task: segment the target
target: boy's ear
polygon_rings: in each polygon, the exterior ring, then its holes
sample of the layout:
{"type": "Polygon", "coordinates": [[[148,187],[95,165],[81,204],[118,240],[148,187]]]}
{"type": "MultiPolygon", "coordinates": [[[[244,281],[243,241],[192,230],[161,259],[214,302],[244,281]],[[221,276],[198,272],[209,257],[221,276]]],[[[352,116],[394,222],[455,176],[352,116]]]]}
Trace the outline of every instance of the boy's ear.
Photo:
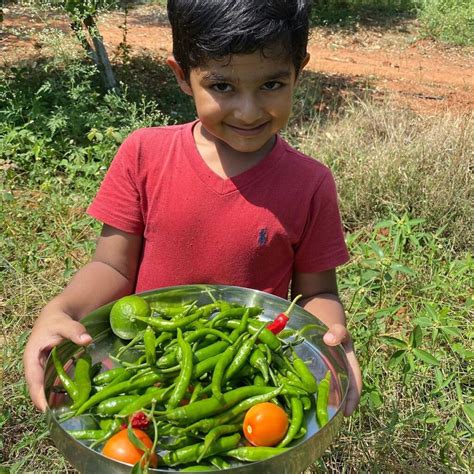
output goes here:
{"type": "Polygon", "coordinates": [[[167,59],[167,63],[173,72],[182,91],[187,94],[192,96],[193,94],[192,90],[188,81],[186,80],[184,72],[181,67],[178,63],[173,55],[170,55],[167,59]]]}
{"type": "Polygon", "coordinates": [[[307,53],[304,59],[301,64],[300,68],[297,73],[296,78],[297,79],[298,79],[302,71],[308,63],[310,59],[310,55],[311,54],[307,53]]]}

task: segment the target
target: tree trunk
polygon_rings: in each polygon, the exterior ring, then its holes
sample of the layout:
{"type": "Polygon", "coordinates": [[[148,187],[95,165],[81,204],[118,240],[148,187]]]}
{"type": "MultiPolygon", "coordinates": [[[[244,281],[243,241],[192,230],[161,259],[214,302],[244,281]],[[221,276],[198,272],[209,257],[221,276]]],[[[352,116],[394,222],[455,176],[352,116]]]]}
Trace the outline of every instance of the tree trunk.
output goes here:
{"type": "Polygon", "coordinates": [[[95,62],[98,67],[99,65],[99,60],[96,53],[92,47],[87,39],[82,26],[81,22],[75,19],[70,25],[76,37],[89,57],[95,62]]]}
{"type": "Polygon", "coordinates": [[[100,34],[92,16],[85,17],[84,23],[91,38],[94,46],[95,53],[99,67],[101,71],[105,87],[109,90],[117,88],[117,84],[107,52],[100,34]]]}

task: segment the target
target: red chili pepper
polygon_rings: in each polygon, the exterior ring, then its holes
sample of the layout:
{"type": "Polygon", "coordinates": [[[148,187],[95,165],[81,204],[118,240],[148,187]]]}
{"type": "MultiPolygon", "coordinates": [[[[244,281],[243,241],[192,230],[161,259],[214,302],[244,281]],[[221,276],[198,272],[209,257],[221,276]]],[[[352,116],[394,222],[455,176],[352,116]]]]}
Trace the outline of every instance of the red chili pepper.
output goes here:
{"type": "MultiPolygon", "coordinates": [[[[136,428],[138,429],[145,430],[149,427],[150,422],[147,416],[142,412],[137,412],[131,416],[131,422],[132,428],[136,428]]],[[[122,430],[127,428],[128,425],[126,423],[122,423],[121,428],[122,430]]]]}
{"type": "Polygon", "coordinates": [[[268,324],[267,327],[272,333],[277,334],[282,331],[285,327],[289,320],[289,316],[294,307],[296,303],[302,296],[301,294],[295,297],[288,308],[285,312],[281,313],[276,317],[274,321],[268,324]]]}

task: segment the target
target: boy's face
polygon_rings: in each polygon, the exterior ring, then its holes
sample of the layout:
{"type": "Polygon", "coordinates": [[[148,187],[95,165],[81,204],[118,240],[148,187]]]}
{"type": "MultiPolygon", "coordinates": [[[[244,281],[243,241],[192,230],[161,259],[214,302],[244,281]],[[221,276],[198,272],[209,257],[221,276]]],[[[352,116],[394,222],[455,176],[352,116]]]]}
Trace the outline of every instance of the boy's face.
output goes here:
{"type": "Polygon", "coordinates": [[[232,55],[231,60],[211,60],[204,66],[190,70],[189,82],[185,80],[178,64],[171,58],[167,61],[175,73],[182,90],[194,98],[197,114],[205,130],[207,139],[212,141],[219,140],[238,152],[247,153],[254,153],[264,148],[285,125],[291,113],[293,95],[296,79],[296,71],[290,60],[262,56],[260,52],[249,54],[232,55]]]}

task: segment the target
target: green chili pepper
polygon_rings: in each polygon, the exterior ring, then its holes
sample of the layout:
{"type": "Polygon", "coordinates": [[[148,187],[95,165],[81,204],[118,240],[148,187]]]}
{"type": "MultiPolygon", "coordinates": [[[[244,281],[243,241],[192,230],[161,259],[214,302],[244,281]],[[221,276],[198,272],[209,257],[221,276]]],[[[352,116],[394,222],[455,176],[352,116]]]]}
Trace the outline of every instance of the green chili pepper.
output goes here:
{"type": "MultiPolygon", "coordinates": [[[[171,451],[165,454],[162,458],[164,463],[169,466],[175,466],[179,464],[184,464],[196,461],[204,445],[203,443],[199,443],[182,448],[175,451],[171,451]]],[[[241,437],[238,433],[231,436],[221,438],[214,442],[209,448],[206,457],[212,456],[222,452],[226,452],[235,448],[238,446],[241,437]]]]}
{"type": "Polygon", "coordinates": [[[64,388],[74,402],[78,398],[79,392],[78,394],[78,389],[76,385],[73,381],[67,374],[57,355],[57,348],[56,346],[52,348],[51,354],[52,360],[58,376],[64,388]]]}
{"type": "Polygon", "coordinates": [[[134,369],[125,369],[124,373],[120,373],[106,386],[111,386],[131,379],[133,377],[134,373],[134,369]]]}
{"type": "Polygon", "coordinates": [[[310,410],[312,405],[311,398],[308,396],[301,396],[300,399],[303,405],[303,410],[306,411],[310,410]]]}
{"type": "Polygon", "coordinates": [[[217,468],[212,466],[200,465],[197,465],[193,466],[189,466],[180,470],[180,472],[202,472],[215,471],[220,470],[217,468]]]}
{"type": "Polygon", "coordinates": [[[198,350],[194,354],[194,361],[201,362],[217,354],[221,354],[228,346],[229,348],[229,343],[225,341],[218,341],[208,346],[198,350]]]}
{"type": "Polygon", "coordinates": [[[242,341],[246,334],[242,334],[236,341],[233,345],[229,346],[224,352],[219,360],[216,364],[213,372],[211,384],[213,396],[218,400],[222,400],[222,383],[224,378],[224,374],[227,367],[233,360],[239,348],[242,341]]]}
{"type": "Polygon", "coordinates": [[[224,435],[228,434],[232,434],[237,432],[241,429],[242,425],[240,424],[229,424],[227,425],[222,425],[214,428],[210,430],[208,434],[205,436],[202,450],[201,450],[198,459],[197,457],[197,462],[200,462],[202,458],[206,455],[209,448],[216,440],[224,435]]]}
{"type": "Polygon", "coordinates": [[[239,326],[233,330],[230,336],[231,340],[234,342],[237,340],[240,335],[246,331],[250,313],[249,309],[247,308],[242,317],[239,326]]]}
{"type": "Polygon", "coordinates": [[[168,450],[176,450],[194,444],[198,441],[195,436],[190,436],[187,434],[177,437],[173,437],[164,441],[160,441],[160,448],[168,450]]]}
{"type": "Polygon", "coordinates": [[[114,415],[120,412],[123,408],[131,403],[140,397],[139,395],[120,395],[122,396],[107,398],[109,399],[104,400],[97,405],[96,410],[97,414],[102,416],[109,415],[114,415]]]}
{"type": "Polygon", "coordinates": [[[302,426],[297,434],[298,435],[295,435],[294,439],[299,439],[305,436],[307,432],[307,430],[305,426],[302,426]]]}
{"type": "Polygon", "coordinates": [[[252,351],[249,361],[251,366],[259,370],[263,377],[264,382],[268,384],[269,376],[269,369],[267,360],[265,356],[258,347],[252,351]]]}
{"type": "Polygon", "coordinates": [[[174,335],[173,332],[163,332],[156,338],[155,345],[157,347],[161,346],[160,345],[173,339],[174,335]]]}
{"type": "Polygon", "coordinates": [[[331,374],[328,370],[325,376],[319,383],[317,391],[316,414],[317,420],[320,427],[321,428],[328,423],[329,418],[328,411],[328,405],[330,389],[331,374]]]}
{"type": "MultiPolygon", "coordinates": [[[[253,406],[259,403],[267,402],[278,396],[282,392],[283,387],[274,388],[272,387],[270,392],[265,393],[250,397],[238,403],[222,413],[212,418],[201,419],[186,428],[187,431],[193,431],[198,430],[206,432],[217,426],[227,423],[232,420],[241,413],[245,412],[253,406]]],[[[263,389],[269,387],[260,387],[252,386],[256,389],[263,389]]],[[[224,396],[228,394],[224,394],[224,396]]]]}
{"type": "MultiPolygon", "coordinates": [[[[277,350],[281,347],[281,343],[277,336],[265,327],[266,323],[260,321],[256,322],[252,321],[249,321],[247,327],[249,333],[253,334],[259,330],[263,325],[264,327],[263,331],[259,334],[259,340],[263,343],[269,346],[269,348],[273,350],[277,350]]],[[[230,320],[226,322],[226,326],[232,329],[234,329],[240,325],[240,321],[236,320],[230,320]]]]}
{"type": "MultiPolygon", "coordinates": [[[[193,356],[193,360],[199,363],[211,357],[224,351],[229,345],[226,341],[218,341],[216,342],[196,351],[193,356]]],[[[156,365],[161,368],[167,368],[172,366],[177,363],[177,348],[161,356],[156,365]]]]}
{"type": "Polygon", "coordinates": [[[161,331],[175,331],[179,328],[184,328],[200,318],[203,317],[204,311],[201,307],[196,312],[188,316],[177,319],[171,320],[171,321],[158,318],[148,317],[134,316],[134,319],[140,320],[161,331]]]}
{"type": "Polygon", "coordinates": [[[91,450],[92,449],[104,442],[108,439],[114,434],[119,431],[121,426],[122,422],[119,418],[115,418],[106,432],[105,432],[103,437],[96,440],[90,445],[91,450]]]}
{"type": "Polygon", "coordinates": [[[193,357],[191,345],[183,339],[181,328],[177,328],[177,338],[181,353],[181,370],[176,382],[175,387],[168,401],[167,409],[172,409],[176,407],[183,398],[189,386],[193,370],[193,357]]]}
{"type": "Polygon", "coordinates": [[[220,353],[208,358],[196,364],[193,369],[193,378],[199,378],[204,374],[214,369],[217,363],[221,358],[222,354],[220,353]]]}
{"type": "Polygon", "coordinates": [[[187,334],[184,338],[187,342],[191,343],[202,338],[206,336],[212,335],[217,337],[223,341],[225,341],[230,344],[232,341],[228,335],[221,331],[210,327],[204,327],[206,328],[198,329],[187,334]]]}
{"type": "Polygon", "coordinates": [[[224,377],[224,381],[231,379],[235,375],[236,375],[243,366],[247,360],[255,345],[255,343],[260,334],[265,328],[263,325],[259,330],[248,339],[244,342],[236,354],[230,365],[226,369],[224,377]]]}
{"type": "Polygon", "coordinates": [[[291,420],[290,425],[285,436],[281,442],[276,447],[281,448],[287,446],[295,437],[298,433],[302,425],[303,421],[304,412],[303,411],[303,404],[300,398],[296,397],[290,397],[291,411],[291,420]]]}
{"type": "Polygon", "coordinates": [[[141,388],[146,388],[160,381],[163,381],[163,376],[152,372],[136,379],[132,382],[128,380],[114,385],[108,386],[88,399],[76,412],[76,416],[81,414],[88,410],[88,409],[104,400],[122,393],[128,393],[141,388]]]}
{"type": "Polygon", "coordinates": [[[144,333],[143,339],[144,341],[146,361],[148,365],[153,366],[156,362],[156,338],[154,330],[148,325],[144,333]]]}
{"type": "Polygon", "coordinates": [[[198,397],[202,390],[202,385],[199,381],[194,387],[192,394],[190,398],[189,403],[190,404],[194,403],[198,398],[198,397]]]}
{"type": "Polygon", "coordinates": [[[165,400],[171,391],[174,387],[170,386],[165,388],[153,387],[149,389],[146,393],[133,400],[128,404],[123,407],[118,413],[118,416],[128,416],[133,414],[141,410],[150,406],[154,402],[161,402],[165,400]]]}
{"type": "Polygon", "coordinates": [[[232,308],[222,311],[213,318],[210,323],[210,327],[215,327],[217,323],[219,323],[225,320],[243,316],[247,311],[249,316],[257,316],[262,312],[262,308],[258,307],[249,307],[241,306],[243,307],[232,308]]]}
{"type": "Polygon", "coordinates": [[[258,375],[256,375],[253,380],[253,384],[257,386],[265,386],[266,384],[266,383],[262,376],[258,375]]]}
{"type": "Polygon", "coordinates": [[[102,430],[103,429],[99,429],[97,430],[66,430],[68,434],[69,434],[78,440],[99,440],[103,438],[106,434],[106,431],[102,430]]]}
{"type": "Polygon", "coordinates": [[[76,362],[74,380],[78,391],[77,396],[73,404],[70,408],[73,410],[75,410],[80,406],[88,399],[92,388],[92,384],[90,376],[91,366],[92,368],[92,362],[90,354],[84,353],[76,362]]]}
{"type": "Polygon", "coordinates": [[[225,452],[225,455],[243,461],[248,461],[252,462],[265,460],[288,451],[288,448],[268,447],[242,447],[234,449],[225,452]]]}
{"type": "Polygon", "coordinates": [[[100,373],[93,378],[93,380],[94,384],[99,385],[105,385],[113,381],[118,375],[131,372],[122,367],[116,367],[118,368],[111,369],[100,373]]]}
{"type": "Polygon", "coordinates": [[[293,366],[299,376],[304,387],[311,393],[316,393],[318,389],[318,385],[316,379],[308,367],[302,359],[298,357],[293,350],[293,366]]]}
{"type": "Polygon", "coordinates": [[[244,399],[257,395],[272,393],[275,391],[274,387],[248,386],[244,386],[225,393],[223,395],[223,403],[213,397],[197,401],[191,405],[187,405],[179,407],[165,413],[167,420],[178,424],[189,425],[203,418],[213,416],[226,410],[237,404],[244,399]]]}
{"type": "Polygon", "coordinates": [[[213,456],[208,458],[208,461],[219,470],[229,469],[231,466],[229,463],[222,458],[218,456],[213,456]]]}

